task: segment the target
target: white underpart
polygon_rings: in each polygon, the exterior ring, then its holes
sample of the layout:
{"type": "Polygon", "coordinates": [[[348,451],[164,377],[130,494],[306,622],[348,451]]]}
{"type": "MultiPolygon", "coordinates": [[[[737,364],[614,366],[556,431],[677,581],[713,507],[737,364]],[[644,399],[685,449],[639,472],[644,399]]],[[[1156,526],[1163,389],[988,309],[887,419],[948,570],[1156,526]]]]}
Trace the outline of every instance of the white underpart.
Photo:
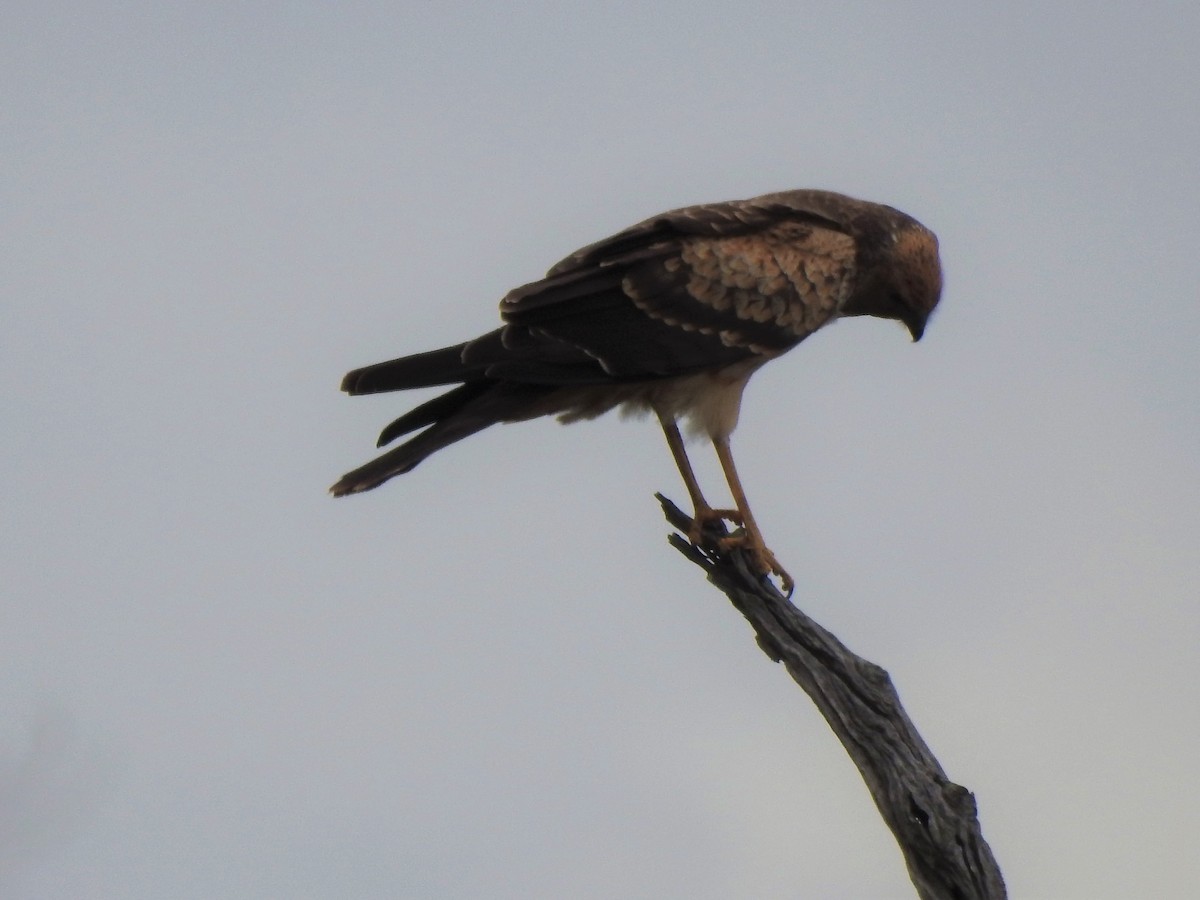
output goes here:
{"type": "Polygon", "coordinates": [[[758,359],[725,368],[717,372],[703,373],[669,380],[655,385],[645,396],[634,399],[625,405],[636,410],[652,410],[685,422],[685,430],[689,436],[702,436],[717,440],[728,439],[738,424],[742,394],[751,375],[766,359],[758,359]]]}
{"type": "Polygon", "coordinates": [[[638,417],[653,412],[683,422],[689,436],[702,436],[717,440],[727,439],[737,425],[742,394],[751,374],[772,357],[765,355],[714,371],[660,380],[593,387],[568,388],[548,399],[546,405],[533,407],[521,418],[531,418],[549,413],[556,414],[564,424],[595,418],[618,407],[624,417],[638,417]]]}

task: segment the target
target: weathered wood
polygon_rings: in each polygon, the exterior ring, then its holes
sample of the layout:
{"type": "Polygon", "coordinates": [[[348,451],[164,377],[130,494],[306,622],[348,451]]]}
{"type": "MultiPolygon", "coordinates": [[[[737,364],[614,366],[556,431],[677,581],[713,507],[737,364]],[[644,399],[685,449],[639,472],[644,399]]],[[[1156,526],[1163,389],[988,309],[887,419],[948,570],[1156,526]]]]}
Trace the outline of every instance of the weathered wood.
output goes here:
{"type": "Polygon", "coordinates": [[[980,830],[974,797],[967,789],[950,781],[906,714],[886,670],[853,654],[833,635],[798,609],[767,580],[754,574],[743,551],[718,549],[719,527],[706,533],[705,547],[695,546],[684,537],[693,521],[664,496],[657,495],[668,521],[684,534],[671,534],[671,544],[706,572],[710,581],[724,592],[755,629],[758,645],[774,661],[781,663],[815,703],[861,773],[879,811],[898,842],[917,893],[924,900],[996,900],[1007,897],[1002,874],[980,830]]]}

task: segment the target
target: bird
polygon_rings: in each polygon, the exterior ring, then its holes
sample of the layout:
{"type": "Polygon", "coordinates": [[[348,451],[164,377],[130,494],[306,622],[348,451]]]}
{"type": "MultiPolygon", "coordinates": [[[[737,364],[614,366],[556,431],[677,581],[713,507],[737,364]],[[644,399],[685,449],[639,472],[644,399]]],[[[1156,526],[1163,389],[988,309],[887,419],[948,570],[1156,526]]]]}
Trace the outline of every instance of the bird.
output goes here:
{"type": "Polygon", "coordinates": [[[688,206],[661,213],[570,254],[538,280],[511,290],[500,302],[501,326],[472,340],[359,368],[345,375],[341,389],[352,396],[447,385],[451,389],[413,408],[383,429],[377,447],[411,434],[405,442],[342,477],[329,490],[337,497],[366,491],[412,469],[432,454],[492,425],[555,415],[564,423],[593,419],[613,409],[656,416],[695,510],[688,538],[701,546],[708,526],[724,519],[739,528],[719,539],[720,549],[743,548],[758,575],[776,577],[790,596],[795,582],[768,548],[748,502],[729,447],[744,389],[754,372],[841,317],[872,316],[901,322],[918,342],[942,294],[942,271],[936,235],[911,216],[891,207],[824,190],[800,189],[765,194],[751,199],[688,206]],[[703,495],[687,453],[681,421],[690,435],[707,438],[713,445],[733,501],[733,508],[714,508],[703,495]]]}

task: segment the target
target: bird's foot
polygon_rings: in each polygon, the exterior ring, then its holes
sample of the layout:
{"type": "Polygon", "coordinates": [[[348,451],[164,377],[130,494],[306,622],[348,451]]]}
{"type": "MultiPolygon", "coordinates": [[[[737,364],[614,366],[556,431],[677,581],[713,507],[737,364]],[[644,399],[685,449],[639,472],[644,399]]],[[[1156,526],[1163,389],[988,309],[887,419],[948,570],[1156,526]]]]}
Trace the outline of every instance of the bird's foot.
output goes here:
{"type": "Polygon", "coordinates": [[[738,526],[744,526],[744,519],[740,511],[733,509],[718,509],[703,507],[695,511],[688,533],[688,540],[697,547],[711,546],[722,552],[737,548],[746,552],[755,571],[762,576],[775,575],[779,580],[781,589],[788,598],[793,594],[794,581],[788,572],[779,564],[771,550],[767,547],[755,529],[742,527],[737,533],[706,534],[706,529],[717,523],[729,522],[738,526]]]}
{"type": "MultiPolygon", "coordinates": [[[[706,506],[696,510],[688,531],[688,539],[693,545],[702,546],[705,541],[705,531],[710,525],[727,521],[739,526],[743,524],[743,519],[740,512],[734,509],[716,509],[706,506]]],[[[723,536],[720,540],[728,539],[723,536]]]]}
{"type": "Polygon", "coordinates": [[[775,575],[779,580],[781,589],[786,597],[791,598],[795,585],[794,578],[780,565],[772,551],[753,533],[743,532],[719,539],[718,544],[721,550],[738,549],[745,551],[749,557],[753,568],[762,576],[775,575]]]}

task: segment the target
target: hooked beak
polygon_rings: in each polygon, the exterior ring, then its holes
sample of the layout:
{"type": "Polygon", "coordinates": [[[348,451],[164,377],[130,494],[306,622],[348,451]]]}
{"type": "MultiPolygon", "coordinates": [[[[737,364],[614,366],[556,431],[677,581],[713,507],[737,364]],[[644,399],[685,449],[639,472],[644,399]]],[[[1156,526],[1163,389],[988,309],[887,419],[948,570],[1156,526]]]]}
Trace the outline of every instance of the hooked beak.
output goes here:
{"type": "Polygon", "coordinates": [[[926,317],[913,317],[904,319],[904,323],[908,329],[912,337],[913,342],[921,341],[926,325],[926,317]]]}

